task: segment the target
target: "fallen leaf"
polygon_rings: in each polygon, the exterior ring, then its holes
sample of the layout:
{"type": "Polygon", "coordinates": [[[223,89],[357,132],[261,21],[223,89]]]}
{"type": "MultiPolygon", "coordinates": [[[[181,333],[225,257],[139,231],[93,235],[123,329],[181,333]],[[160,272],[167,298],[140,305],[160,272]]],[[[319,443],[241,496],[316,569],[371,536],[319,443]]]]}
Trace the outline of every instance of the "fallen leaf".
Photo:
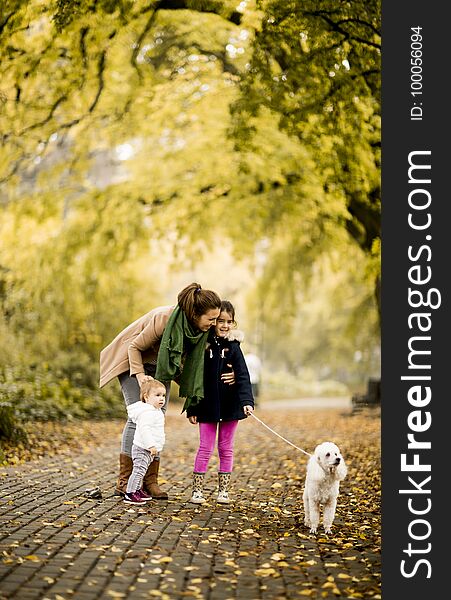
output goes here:
{"type": "Polygon", "coordinates": [[[286,557],[285,554],[281,553],[275,553],[271,556],[271,560],[277,561],[281,561],[282,560],[286,557]]]}
{"type": "Polygon", "coordinates": [[[259,568],[261,569],[256,569],[254,572],[255,575],[259,577],[266,577],[271,576],[278,575],[275,569],[273,568],[259,568]]]}

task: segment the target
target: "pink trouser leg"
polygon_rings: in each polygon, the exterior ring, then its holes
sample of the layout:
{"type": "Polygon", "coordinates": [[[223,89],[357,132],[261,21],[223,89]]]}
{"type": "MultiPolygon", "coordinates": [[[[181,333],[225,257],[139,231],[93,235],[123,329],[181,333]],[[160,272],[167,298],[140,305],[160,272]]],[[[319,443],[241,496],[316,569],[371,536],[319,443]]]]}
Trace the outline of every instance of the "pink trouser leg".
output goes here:
{"type": "Polygon", "coordinates": [[[231,472],[233,467],[233,449],[235,432],[238,424],[238,420],[232,421],[216,423],[199,423],[200,444],[195,458],[194,469],[194,473],[205,473],[207,469],[209,461],[214,450],[216,439],[216,433],[218,428],[218,452],[220,461],[219,468],[219,472],[231,472]]]}
{"type": "Polygon", "coordinates": [[[219,472],[224,473],[228,473],[232,472],[233,466],[234,437],[238,423],[238,419],[234,421],[222,422],[219,424],[218,445],[218,450],[220,462],[219,467],[219,472]]]}
{"type": "Polygon", "coordinates": [[[213,422],[214,423],[199,423],[199,430],[200,444],[196,456],[194,466],[194,473],[205,473],[207,469],[209,461],[213,452],[215,446],[217,423],[213,422]]]}

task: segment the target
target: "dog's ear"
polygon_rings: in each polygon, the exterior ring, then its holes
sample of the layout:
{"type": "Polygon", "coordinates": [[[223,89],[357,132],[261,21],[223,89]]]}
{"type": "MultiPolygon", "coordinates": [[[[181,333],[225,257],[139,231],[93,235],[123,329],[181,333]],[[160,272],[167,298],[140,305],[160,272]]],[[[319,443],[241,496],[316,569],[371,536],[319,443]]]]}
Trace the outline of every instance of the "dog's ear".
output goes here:
{"type": "Polygon", "coordinates": [[[320,446],[321,446],[320,444],[316,446],[314,450],[314,457],[316,458],[317,462],[321,462],[321,453],[320,446]]]}
{"type": "Polygon", "coordinates": [[[344,460],[342,458],[337,468],[336,472],[339,479],[341,480],[345,478],[347,474],[347,467],[344,460]]]}

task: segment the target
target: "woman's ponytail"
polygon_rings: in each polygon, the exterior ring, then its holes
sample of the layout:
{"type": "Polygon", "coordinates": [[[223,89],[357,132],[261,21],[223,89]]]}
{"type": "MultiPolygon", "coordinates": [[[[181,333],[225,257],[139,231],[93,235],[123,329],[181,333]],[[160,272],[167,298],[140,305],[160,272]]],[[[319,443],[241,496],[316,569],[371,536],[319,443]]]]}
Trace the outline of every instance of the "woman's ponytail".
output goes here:
{"type": "Polygon", "coordinates": [[[221,300],[217,294],[211,290],[204,290],[199,283],[194,282],[184,288],[178,295],[178,303],[190,322],[195,324],[195,320],[202,315],[207,313],[210,309],[216,309],[221,307],[221,300]]]}

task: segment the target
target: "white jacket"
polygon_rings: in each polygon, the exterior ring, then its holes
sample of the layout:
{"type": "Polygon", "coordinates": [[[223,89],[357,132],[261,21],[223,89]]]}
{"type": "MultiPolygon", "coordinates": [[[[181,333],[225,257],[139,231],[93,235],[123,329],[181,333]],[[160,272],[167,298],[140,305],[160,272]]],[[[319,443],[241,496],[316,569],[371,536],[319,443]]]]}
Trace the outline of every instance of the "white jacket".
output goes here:
{"type": "Polygon", "coordinates": [[[136,424],[136,431],[134,437],[133,443],[140,447],[148,450],[152,447],[156,447],[157,451],[161,452],[165,442],[165,436],[164,427],[165,419],[164,414],[161,409],[158,409],[151,405],[139,401],[127,406],[128,417],[136,424]]]}

